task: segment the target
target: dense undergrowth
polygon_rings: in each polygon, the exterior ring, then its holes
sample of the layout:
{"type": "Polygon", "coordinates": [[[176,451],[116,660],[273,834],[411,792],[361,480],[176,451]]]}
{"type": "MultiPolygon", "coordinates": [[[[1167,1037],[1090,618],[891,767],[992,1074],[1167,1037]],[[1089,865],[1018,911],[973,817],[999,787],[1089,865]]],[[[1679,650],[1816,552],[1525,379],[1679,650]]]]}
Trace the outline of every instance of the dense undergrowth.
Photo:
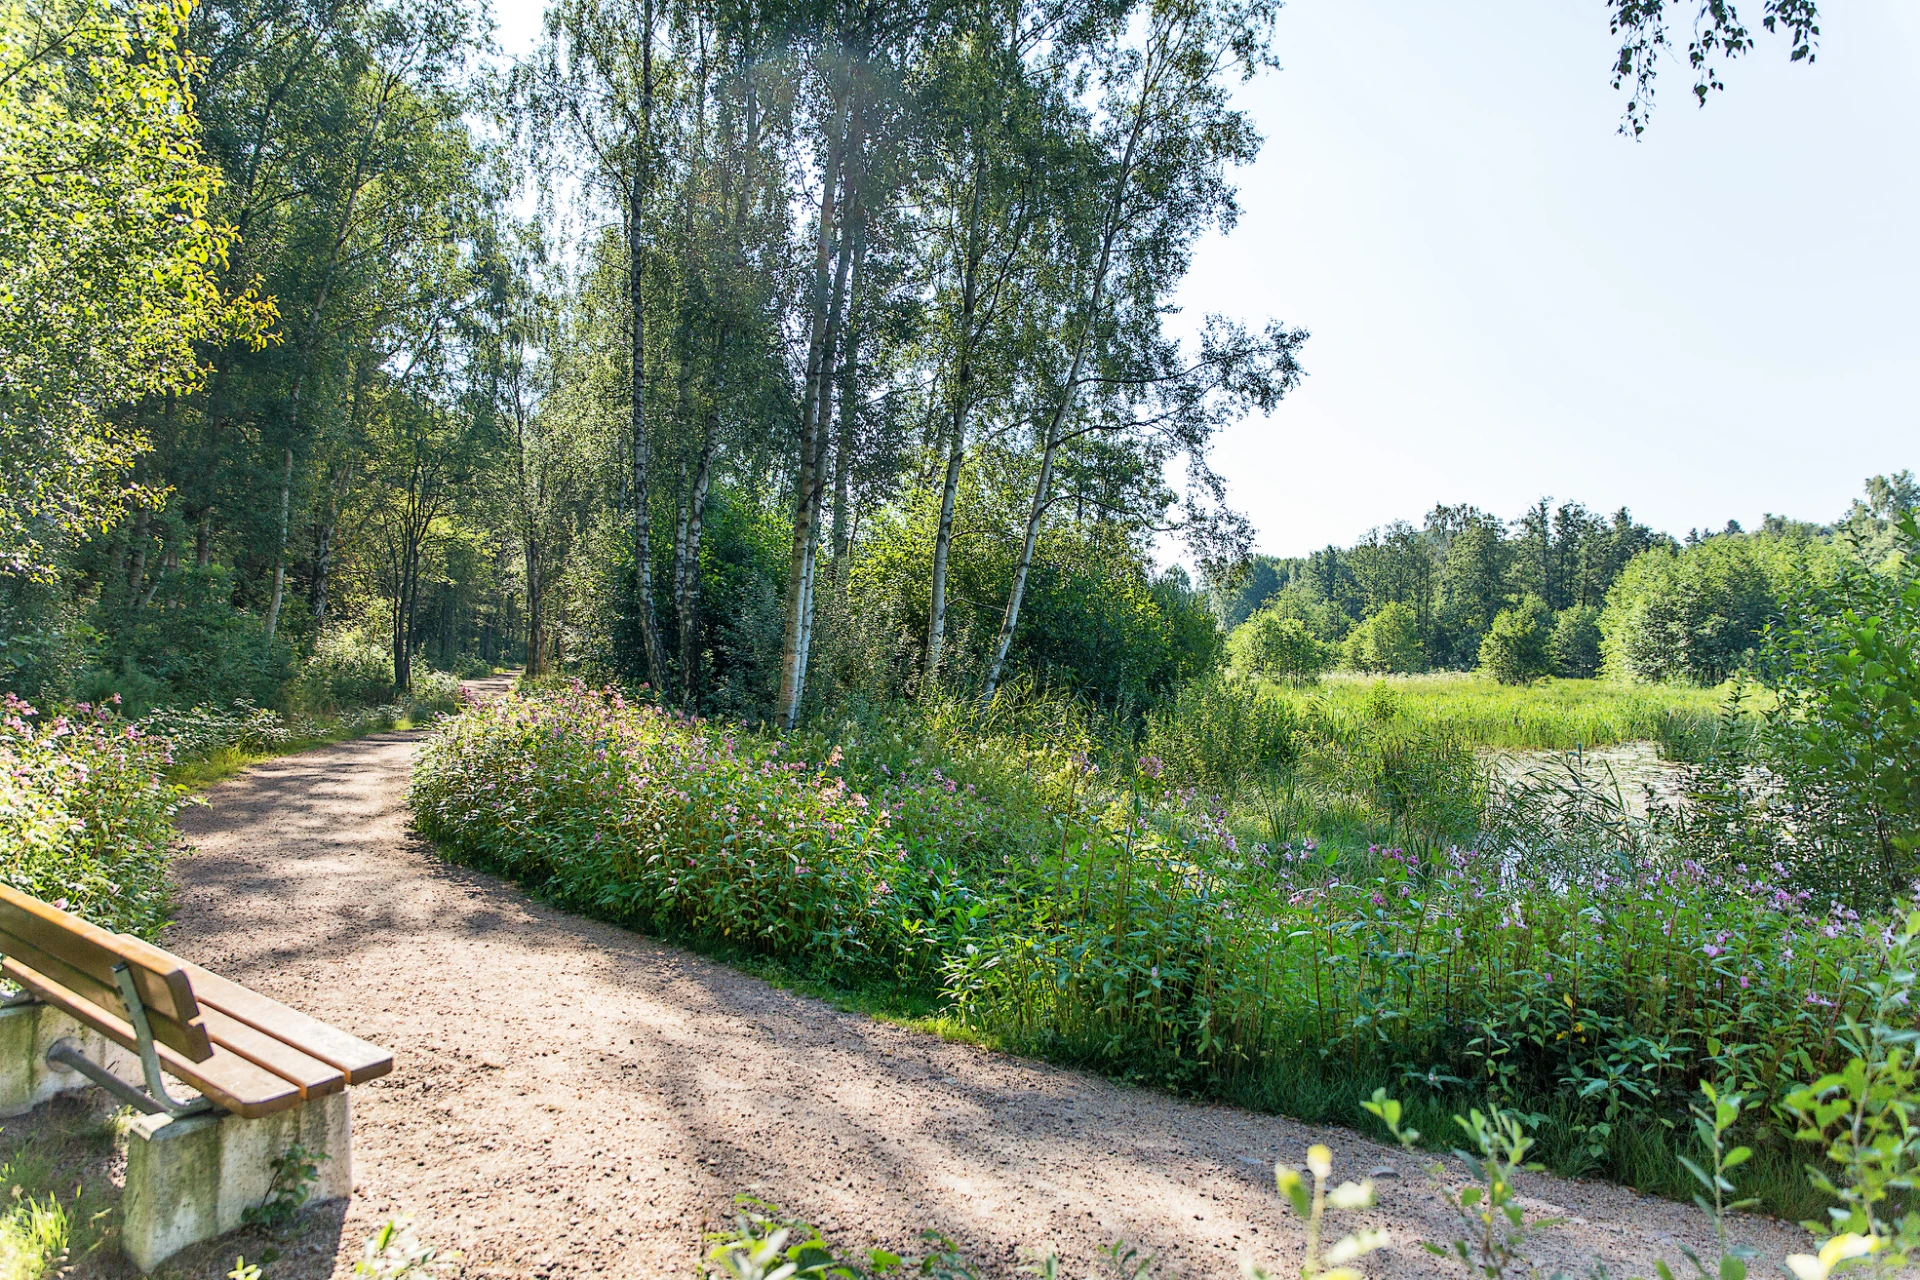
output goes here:
{"type": "MultiPolygon", "coordinates": [[[[957,703],[883,709],[784,740],[691,719],[576,684],[470,711],[447,725],[422,754],[411,793],[420,829],[450,853],[504,871],[566,906],[671,937],[767,957],[799,973],[934,1007],[988,1042],[1180,1091],[1349,1124],[1374,1087],[1390,1086],[1428,1132],[1445,1133],[1447,1113],[1487,1099],[1534,1116],[1541,1158],[1562,1171],[1601,1173],[1672,1195],[1686,1192],[1687,1106],[1704,1080],[1778,1103],[1797,1082],[1834,1065],[1834,1032],[1881,956],[1878,927],[1782,884],[1772,868],[1696,861],[1675,829],[1575,783],[1529,778],[1494,788],[1461,737],[1382,708],[1199,693],[1153,718],[1136,749],[1058,700],[1006,697],[984,713],[957,703]]],[[[1753,1112],[1744,1185],[1780,1213],[1811,1209],[1789,1125],[1763,1106],[1753,1112]]]]}
{"type": "Polygon", "coordinates": [[[171,761],[166,742],[125,723],[109,708],[77,707],[71,714],[41,717],[33,707],[9,693],[0,720],[0,878],[19,890],[69,908],[106,927],[151,938],[165,922],[168,894],[166,872],[180,792],[163,777],[171,761]]]}

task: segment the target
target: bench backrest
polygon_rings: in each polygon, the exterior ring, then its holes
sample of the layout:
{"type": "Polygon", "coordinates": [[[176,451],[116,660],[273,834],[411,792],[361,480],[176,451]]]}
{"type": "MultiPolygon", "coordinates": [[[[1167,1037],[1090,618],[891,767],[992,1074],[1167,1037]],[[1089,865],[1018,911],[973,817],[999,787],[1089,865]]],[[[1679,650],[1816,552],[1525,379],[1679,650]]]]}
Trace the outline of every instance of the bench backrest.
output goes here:
{"type": "Polygon", "coordinates": [[[79,998],[124,1021],[128,1017],[112,970],[125,963],[143,1005],[154,1039],[198,1063],[211,1058],[214,1052],[183,962],[136,938],[115,934],[4,885],[0,889],[0,973],[57,1004],[79,998]]]}

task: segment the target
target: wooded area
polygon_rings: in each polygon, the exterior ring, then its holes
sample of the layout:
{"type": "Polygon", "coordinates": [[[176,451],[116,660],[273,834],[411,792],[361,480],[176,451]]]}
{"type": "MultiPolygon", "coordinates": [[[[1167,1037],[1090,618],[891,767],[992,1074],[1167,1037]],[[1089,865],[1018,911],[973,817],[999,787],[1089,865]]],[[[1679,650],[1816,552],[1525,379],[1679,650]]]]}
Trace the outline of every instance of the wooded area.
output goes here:
{"type": "MultiPolygon", "coordinates": [[[[491,50],[485,16],[454,0],[210,0],[195,7],[73,0],[5,11],[6,241],[6,580],[0,594],[0,675],[21,694],[61,702],[118,695],[131,707],[282,700],[293,674],[321,654],[336,686],[382,666],[403,695],[421,671],[524,664],[646,684],[681,706],[788,725],[848,695],[907,696],[936,685],[983,695],[1018,675],[1117,705],[1143,706],[1222,652],[1208,596],[1163,558],[1175,551],[1221,602],[1244,572],[1251,533],[1208,460],[1221,430],[1274,407],[1300,377],[1305,330],[1262,316],[1179,318],[1172,303],[1198,238],[1235,222],[1234,175],[1262,145],[1232,86],[1272,66],[1276,0],[1059,0],[890,7],[882,0],[673,7],[646,0],[560,0],[532,54],[509,65],[491,50]]],[[[1665,10],[1613,4],[1631,130],[1642,127],[1665,10]]],[[[1753,38],[1712,6],[1694,37],[1702,88],[1753,38]]],[[[1448,543],[1500,542],[1499,521],[1462,508],[1435,525],[1448,543]]],[[[1429,665],[1471,664],[1472,626],[1423,640],[1429,665]]],[[[1653,536],[1630,521],[1615,528],[1605,578],[1653,536]]],[[[1497,573],[1476,589],[1481,625],[1515,587],[1497,573]]],[[[1812,19],[1770,11],[1806,55],[1812,19]]]]}

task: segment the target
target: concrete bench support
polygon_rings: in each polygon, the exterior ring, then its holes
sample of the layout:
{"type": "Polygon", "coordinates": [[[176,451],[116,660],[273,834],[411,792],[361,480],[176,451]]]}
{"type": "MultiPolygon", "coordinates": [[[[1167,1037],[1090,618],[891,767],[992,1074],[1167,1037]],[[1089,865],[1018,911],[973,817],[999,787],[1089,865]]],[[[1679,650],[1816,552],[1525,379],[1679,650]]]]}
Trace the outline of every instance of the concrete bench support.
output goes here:
{"type": "Polygon", "coordinates": [[[92,1083],[70,1068],[47,1062],[46,1053],[62,1037],[74,1040],[86,1056],[122,1079],[137,1084],[143,1078],[138,1058],[50,1005],[35,1003],[0,1008],[0,1118],[25,1114],[57,1094],[85,1089],[92,1083]]]}
{"type": "MultiPolygon", "coordinates": [[[[273,1162],[297,1142],[315,1155],[318,1179],[309,1191],[309,1203],[349,1196],[352,1188],[350,1102],[344,1089],[253,1120],[222,1112],[187,1116],[145,1115],[129,1128],[121,1242],[124,1253],[143,1270],[150,1270],[183,1248],[241,1227],[243,1212],[266,1201],[273,1176],[273,1162]]],[[[87,1089],[92,1083],[76,1071],[46,1062],[46,1051],[61,1038],[73,1038],[87,1056],[131,1084],[143,1080],[139,1059],[50,1005],[28,1004],[0,1008],[0,1116],[23,1115],[59,1093],[87,1089]]]]}
{"type": "Polygon", "coordinates": [[[346,1197],[352,1192],[350,1105],[346,1090],[301,1102],[298,1106],[253,1120],[223,1113],[174,1118],[163,1115],[142,1116],[129,1130],[121,1244],[124,1252],[141,1270],[149,1270],[183,1248],[241,1227],[245,1210],[261,1205],[269,1195],[275,1161],[296,1142],[315,1154],[318,1178],[308,1194],[311,1202],[346,1197]]]}

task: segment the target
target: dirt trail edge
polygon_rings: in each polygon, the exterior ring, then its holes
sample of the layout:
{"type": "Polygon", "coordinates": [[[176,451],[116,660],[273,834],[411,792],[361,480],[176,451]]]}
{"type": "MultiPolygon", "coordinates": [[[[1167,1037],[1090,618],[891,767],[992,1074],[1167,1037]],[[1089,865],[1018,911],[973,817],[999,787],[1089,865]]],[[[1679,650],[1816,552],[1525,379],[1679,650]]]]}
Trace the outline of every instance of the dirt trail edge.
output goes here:
{"type": "MultiPolygon", "coordinates": [[[[197,852],[178,863],[179,913],[165,944],[206,966],[394,1050],[396,1072],[354,1092],[356,1193],[340,1235],[335,1274],[348,1274],[358,1242],[385,1216],[412,1212],[426,1241],[465,1252],[469,1276],[688,1276],[737,1192],[761,1195],[818,1224],[843,1247],[912,1250],[928,1227],[963,1241],[988,1276],[1011,1276],[1028,1249],[1053,1245],[1077,1276],[1117,1236],[1161,1254],[1168,1275],[1238,1276],[1243,1253],[1284,1273],[1297,1269],[1302,1232],[1275,1196],[1270,1166],[1325,1140],[1343,1177],[1391,1164],[1402,1176],[1379,1182],[1380,1208],[1346,1220],[1390,1228],[1395,1242],[1367,1271],[1392,1277],[1460,1274],[1415,1241],[1449,1238],[1447,1211],[1408,1158],[1343,1131],[1182,1101],[870,1022],[634,934],[548,909],[497,878],[444,863],[409,833],[404,787],[421,734],[389,732],[272,761],[219,785],[182,822],[197,852]]],[[[1602,1184],[1537,1176],[1525,1185],[1533,1213],[1569,1215],[1542,1259],[1581,1274],[1596,1255],[1618,1275],[1650,1274],[1652,1259],[1712,1245],[1696,1211],[1602,1184]]],[[[1744,1220],[1737,1234],[1775,1259],[1806,1236],[1777,1222],[1744,1220]]]]}

